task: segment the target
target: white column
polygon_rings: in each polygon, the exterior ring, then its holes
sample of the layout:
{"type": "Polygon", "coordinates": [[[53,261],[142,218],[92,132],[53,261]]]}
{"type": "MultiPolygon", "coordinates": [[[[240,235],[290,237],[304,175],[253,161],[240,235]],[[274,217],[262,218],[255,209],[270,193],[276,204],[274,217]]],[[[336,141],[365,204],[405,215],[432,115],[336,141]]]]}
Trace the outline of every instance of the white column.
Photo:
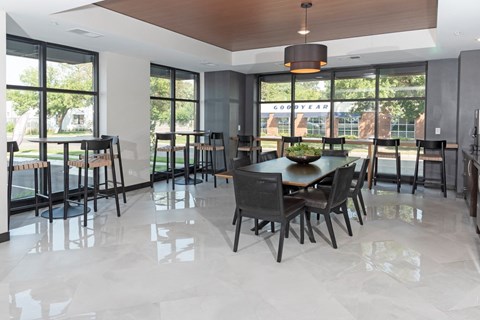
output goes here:
{"type": "Polygon", "coordinates": [[[0,161],[0,168],[0,234],[8,232],[7,194],[7,167],[5,162],[6,156],[6,112],[6,34],[6,13],[0,9],[0,33],[1,37],[0,44],[0,104],[0,161]]]}
{"type": "Polygon", "coordinates": [[[99,66],[100,84],[99,92],[100,96],[100,102],[99,106],[100,112],[100,134],[118,135],[120,139],[126,186],[148,182],[150,170],[150,147],[149,143],[150,123],[150,61],[121,55],[115,53],[105,52],[100,54],[99,66]]]}

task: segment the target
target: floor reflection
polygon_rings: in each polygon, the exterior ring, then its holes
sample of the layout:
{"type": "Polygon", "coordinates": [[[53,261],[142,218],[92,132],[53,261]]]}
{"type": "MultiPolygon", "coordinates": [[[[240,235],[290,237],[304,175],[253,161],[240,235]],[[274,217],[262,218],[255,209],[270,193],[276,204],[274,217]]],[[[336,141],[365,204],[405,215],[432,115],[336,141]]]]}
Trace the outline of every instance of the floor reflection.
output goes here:
{"type": "MultiPolygon", "coordinates": [[[[58,291],[56,297],[51,297],[50,301],[42,300],[42,294],[37,295],[33,289],[19,288],[18,291],[11,287],[9,296],[10,304],[10,314],[16,319],[53,319],[64,314],[71,301],[71,292],[65,291],[63,296],[58,296],[58,291]]],[[[42,293],[46,288],[41,288],[42,293]]]]}
{"type": "Polygon", "coordinates": [[[182,209],[200,207],[205,207],[206,203],[205,199],[194,197],[190,192],[186,191],[158,191],[153,193],[153,198],[155,205],[156,212],[157,211],[165,210],[182,209]]]}
{"type": "Polygon", "coordinates": [[[188,229],[195,224],[195,220],[189,220],[180,225],[177,223],[173,225],[167,224],[158,225],[153,223],[151,226],[151,241],[156,241],[157,257],[157,261],[160,263],[186,262],[195,260],[195,239],[188,234],[188,229]],[[184,231],[185,227],[187,230],[184,231]]]}
{"type": "Polygon", "coordinates": [[[372,242],[362,243],[362,256],[368,261],[365,265],[367,271],[380,270],[402,281],[413,282],[419,282],[421,279],[421,254],[418,252],[409,248],[406,248],[394,241],[378,241],[372,242]]]}
{"type": "Polygon", "coordinates": [[[369,207],[367,215],[373,220],[387,219],[391,220],[394,219],[398,219],[407,223],[413,224],[423,221],[423,210],[411,206],[405,205],[388,205],[390,206],[376,207],[369,207]]]}

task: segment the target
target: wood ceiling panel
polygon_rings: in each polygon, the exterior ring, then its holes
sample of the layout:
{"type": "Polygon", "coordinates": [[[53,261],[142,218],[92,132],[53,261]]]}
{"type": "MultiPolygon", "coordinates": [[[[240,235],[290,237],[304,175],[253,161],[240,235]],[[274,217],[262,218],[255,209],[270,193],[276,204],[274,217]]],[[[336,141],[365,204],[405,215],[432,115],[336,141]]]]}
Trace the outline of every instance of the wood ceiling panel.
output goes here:
{"type": "MultiPolygon", "coordinates": [[[[181,1],[163,0],[105,0],[96,4],[102,7],[214,45],[232,51],[253,49],[302,43],[304,38],[297,33],[304,25],[304,10],[300,6],[302,1],[282,0],[243,0],[239,1],[211,0],[185,0],[181,1]]],[[[359,1],[343,0],[312,0],[313,7],[308,10],[308,27],[311,31],[308,37],[308,42],[313,42],[431,28],[435,28],[437,19],[437,0],[363,0],[359,1]]]]}

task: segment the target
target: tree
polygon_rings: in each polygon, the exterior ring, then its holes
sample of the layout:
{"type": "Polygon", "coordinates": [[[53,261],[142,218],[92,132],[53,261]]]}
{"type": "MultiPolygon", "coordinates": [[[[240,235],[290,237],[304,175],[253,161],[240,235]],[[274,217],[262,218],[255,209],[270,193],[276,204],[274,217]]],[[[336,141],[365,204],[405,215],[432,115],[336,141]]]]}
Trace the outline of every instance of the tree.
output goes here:
{"type": "MultiPolygon", "coordinates": [[[[91,92],[93,87],[92,77],[93,73],[91,63],[71,65],[58,63],[50,63],[47,67],[47,88],[58,88],[71,90],[91,92]]],[[[91,106],[93,102],[91,95],[86,95],[70,93],[59,93],[49,92],[47,95],[47,117],[54,117],[59,130],[62,131],[62,124],[65,117],[70,109],[82,108],[91,106]]],[[[38,91],[19,90],[8,90],[6,98],[12,102],[15,111],[19,116],[30,110],[38,110],[39,106],[39,95],[38,91]]],[[[26,69],[20,76],[20,80],[25,85],[34,87],[38,87],[38,70],[32,67],[26,69]]]]}

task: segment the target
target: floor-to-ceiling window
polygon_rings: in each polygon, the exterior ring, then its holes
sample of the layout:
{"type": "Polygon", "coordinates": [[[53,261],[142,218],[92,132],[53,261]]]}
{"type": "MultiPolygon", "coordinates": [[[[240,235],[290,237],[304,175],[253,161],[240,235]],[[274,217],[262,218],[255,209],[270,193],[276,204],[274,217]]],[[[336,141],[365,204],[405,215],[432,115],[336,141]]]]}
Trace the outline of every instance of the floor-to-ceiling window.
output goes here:
{"type": "MultiPolygon", "coordinates": [[[[155,132],[191,131],[198,128],[199,98],[199,75],[198,73],[152,64],[150,70],[150,94],[151,108],[150,127],[152,147],[153,148],[155,132]]],[[[160,156],[157,165],[157,170],[162,170],[165,166],[165,157],[160,156]]],[[[177,144],[185,144],[185,136],[177,136],[177,144]]],[[[183,156],[180,152],[176,154],[178,164],[183,162],[183,156]]]]}
{"type": "MultiPolygon", "coordinates": [[[[61,145],[50,144],[43,146],[29,141],[29,138],[78,135],[92,136],[96,133],[97,123],[95,116],[98,104],[97,75],[98,54],[94,52],[12,36],[7,36],[7,67],[6,71],[7,87],[7,102],[6,106],[7,122],[7,139],[17,141],[20,150],[15,157],[48,159],[52,165],[53,186],[54,192],[63,191],[63,183],[61,171],[63,170],[63,149],[61,145]]],[[[16,199],[32,197],[33,193],[31,172],[26,171],[14,175],[13,197],[16,199]]],[[[79,145],[71,145],[70,154],[79,153],[79,145]]],[[[76,187],[76,181],[71,178],[71,186],[76,187]]]]}
{"type": "MultiPolygon", "coordinates": [[[[264,137],[274,137],[290,135],[319,138],[323,136],[344,137],[350,140],[380,138],[398,138],[402,140],[422,139],[424,135],[426,63],[400,65],[327,70],[316,74],[272,74],[259,76],[259,100],[260,134],[264,137]]],[[[347,145],[353,156],[367,156],[367,145],[347,145]]],[[[261,142],[267,148],[275,148],[274,142],[261,142]]],[[[410,160],[412,151],[404,150],[406,160],[410,160]]]]}

